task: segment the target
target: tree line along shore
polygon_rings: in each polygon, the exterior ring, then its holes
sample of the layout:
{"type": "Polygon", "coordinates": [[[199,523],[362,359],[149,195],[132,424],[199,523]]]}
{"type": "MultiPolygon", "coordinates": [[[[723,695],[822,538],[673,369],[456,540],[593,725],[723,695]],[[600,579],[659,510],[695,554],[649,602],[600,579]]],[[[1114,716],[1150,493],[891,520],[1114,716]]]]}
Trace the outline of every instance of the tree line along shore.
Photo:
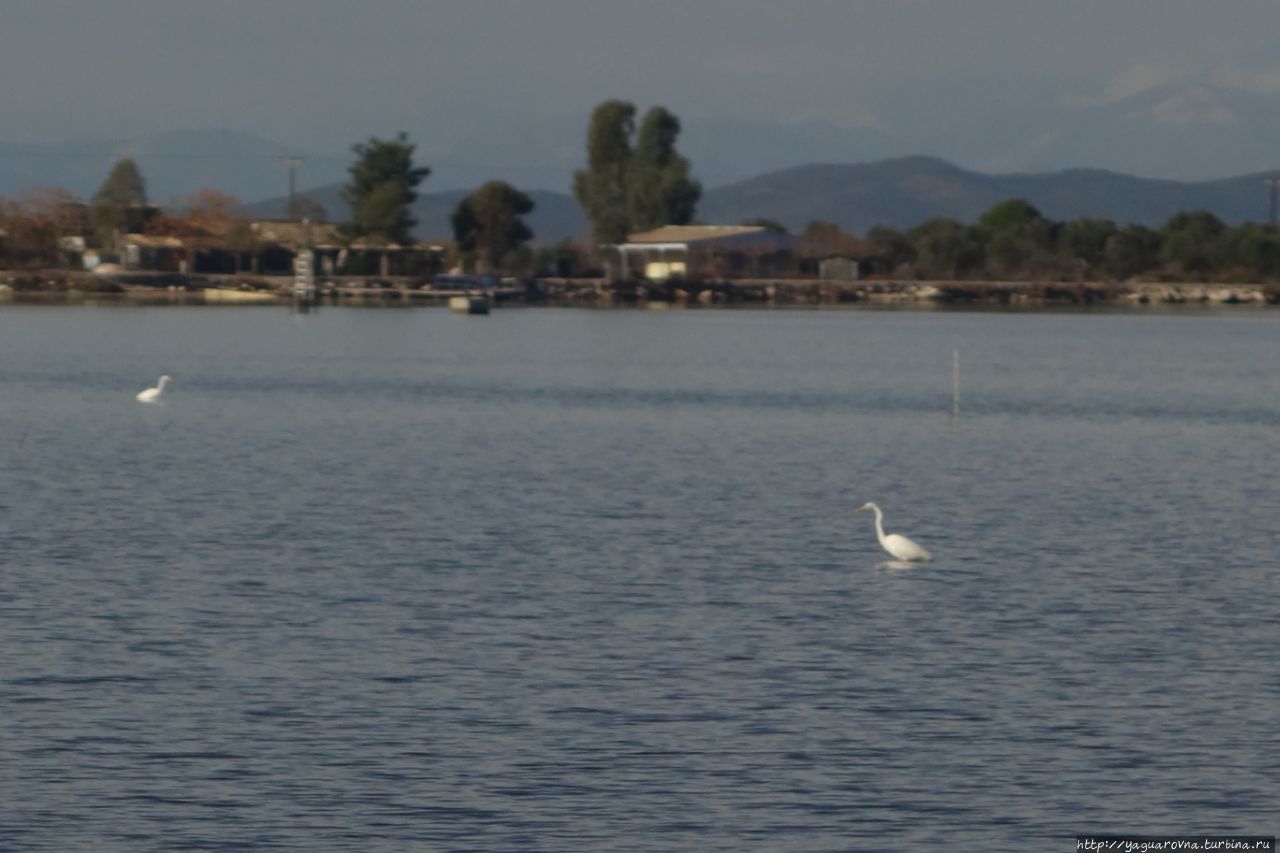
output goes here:
{"type": "Polygon", "coordinates": [[[503,181],[488,181],[460,201],[451,218],[452,234],[429,242],[418,239],[411,207],[431,169],[415,162],[416,145],[405,134],[357,143],[342,196],[346,215],[336,221],[304,194],[291,196],[285,218],[272,229],[247,217],[240,201],[209,187],[161,206],[148,200],[144,176],[132,159],[119,160],[87,203],[56,187],[30,191],[16,199],[0,199],[0,292],[12,299],[43,294],[149,296],[239,291],[246,298],[271,299],[287,288],[293,257],[327,252],[318,286],[330,298],[429,299],[452,288],[440,274],[487,276],[520,283],[507,288],[527,302],[812,303],[903,301],[998,303],[1272,303],[1280,274],[1280,234],[1274,224],[1227,225],[1207,211],[1175,211],[1159,229],[1096,218],[1052,221],[1024,198],[1001,200],[972,223],[939,217],[906,229],[880,225],[855,235],[830,222],[813,221],[795,235],[766,215],[719,228],[746,226],[777,239],[745,250],[742,245],[660,256],[661,263],[628,264],[625,251],[640,235],[695,223],[702,189],[689,162],[677,149],[681,121],[659,105],[638,118],[635,105],[615,99],[596,106],[587,125],[584,166],[574,176],[573,191],[591,226],[584,238],[540,245],[524,218],[535,206],[529,195],[503,181]],[[844,261],[843,274],[830,277],[828,261],[844,261]]]}

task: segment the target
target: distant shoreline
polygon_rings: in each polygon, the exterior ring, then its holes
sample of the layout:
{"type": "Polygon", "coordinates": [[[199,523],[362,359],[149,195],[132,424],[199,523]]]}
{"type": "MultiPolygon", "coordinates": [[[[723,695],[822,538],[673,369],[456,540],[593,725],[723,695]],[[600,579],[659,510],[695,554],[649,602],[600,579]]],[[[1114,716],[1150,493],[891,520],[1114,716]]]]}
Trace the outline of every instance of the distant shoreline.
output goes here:
{"type": "MultiPolygon", "coordinates": [[[[603,279],[546,279],[506,280],[502,286],[484,291],[497,306],[626,307],[852,307],[893,306],[905,308],[958,307],[1001,309],[1075,307],[1280,306],[1280,285],[1252,283],[1101,282],[961,281],[766,279],[742,279],[702,282],[614,282],[603,279]]],[[[295,302],[292,277],[208,276],[144,273],[107,277],[76,271],[0,272],[0,303],[53,304],[243,305],[287,305],[295,302]]],[[[314,301],[319,304],[443,307],[464,291],[438,289],[419,279],[344,278],[319,281],[314,301]]]]}

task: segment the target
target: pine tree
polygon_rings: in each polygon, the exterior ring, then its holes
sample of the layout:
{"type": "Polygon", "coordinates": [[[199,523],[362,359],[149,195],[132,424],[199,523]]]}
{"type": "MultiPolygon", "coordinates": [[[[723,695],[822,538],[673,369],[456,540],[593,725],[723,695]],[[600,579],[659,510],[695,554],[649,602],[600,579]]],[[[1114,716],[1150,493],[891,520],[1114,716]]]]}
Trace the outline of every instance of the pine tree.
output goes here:
{"type": "Polygon", "coordinates": [[[128,231],[136,218],[130,215],[145,206],[147,201],[144,180],[133,159],[125,158],[115,164],[106,179],[91,199],[90,208],[90,222],[99,245],[115,249],[120,235],[128,231]]]}
{"type": "Polygon", "coordinates": [[[417,197],[414,189],[430,172],[430,168],[413,166],[414,146],[403,131],[393,140],[387,141],[372,137],[366,143],[356,144],[352,149],[358,160],[349,168],[350,181],[341,193],[349,208],[350,218],[339,225],[338,233],[348,241],[369,237],[395,243],[407,244],[412,241],[412,227],[417,224],[409,209],[417,197]]]}

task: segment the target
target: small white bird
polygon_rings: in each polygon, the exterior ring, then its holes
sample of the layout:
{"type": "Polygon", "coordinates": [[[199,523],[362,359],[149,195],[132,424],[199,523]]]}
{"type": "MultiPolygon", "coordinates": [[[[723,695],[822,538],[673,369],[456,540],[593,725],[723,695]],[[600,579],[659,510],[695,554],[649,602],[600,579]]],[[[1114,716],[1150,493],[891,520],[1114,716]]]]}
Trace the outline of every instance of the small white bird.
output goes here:
{"type": "Polygon", "coordinates": [[[163,375],[159,378],[157,387],[148,388],[138,393],[135,398],[139,401],[151,403],[158,402],[166,383],[171,381],[171,377],[167,375],[163,375]]]}
{"type": "Polygon", "coordinates": [[[882,522],[883,515],[879,506],[869,501],[856,509],[858,512],[870,510],[875,513],[875,527],[879,543],[890,555],[899,560],[913,562],[922,562],[932,560],[932,556],[929,551],[910,539],[902,535],[894,533],[885,534],[882,522]]]}

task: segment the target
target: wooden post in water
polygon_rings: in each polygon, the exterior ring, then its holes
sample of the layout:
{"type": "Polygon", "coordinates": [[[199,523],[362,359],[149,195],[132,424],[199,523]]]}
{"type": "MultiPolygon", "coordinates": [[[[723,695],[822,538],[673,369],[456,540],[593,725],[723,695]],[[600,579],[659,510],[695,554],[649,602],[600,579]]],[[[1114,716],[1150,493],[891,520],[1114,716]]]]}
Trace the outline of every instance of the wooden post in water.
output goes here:
{"type": "Polygon", "coordinates": [[[958,348],[953,348],[952,371],[952,400],[951,417],[953,420],[958,419],[960,412],[960,356],[958,348]]]}

